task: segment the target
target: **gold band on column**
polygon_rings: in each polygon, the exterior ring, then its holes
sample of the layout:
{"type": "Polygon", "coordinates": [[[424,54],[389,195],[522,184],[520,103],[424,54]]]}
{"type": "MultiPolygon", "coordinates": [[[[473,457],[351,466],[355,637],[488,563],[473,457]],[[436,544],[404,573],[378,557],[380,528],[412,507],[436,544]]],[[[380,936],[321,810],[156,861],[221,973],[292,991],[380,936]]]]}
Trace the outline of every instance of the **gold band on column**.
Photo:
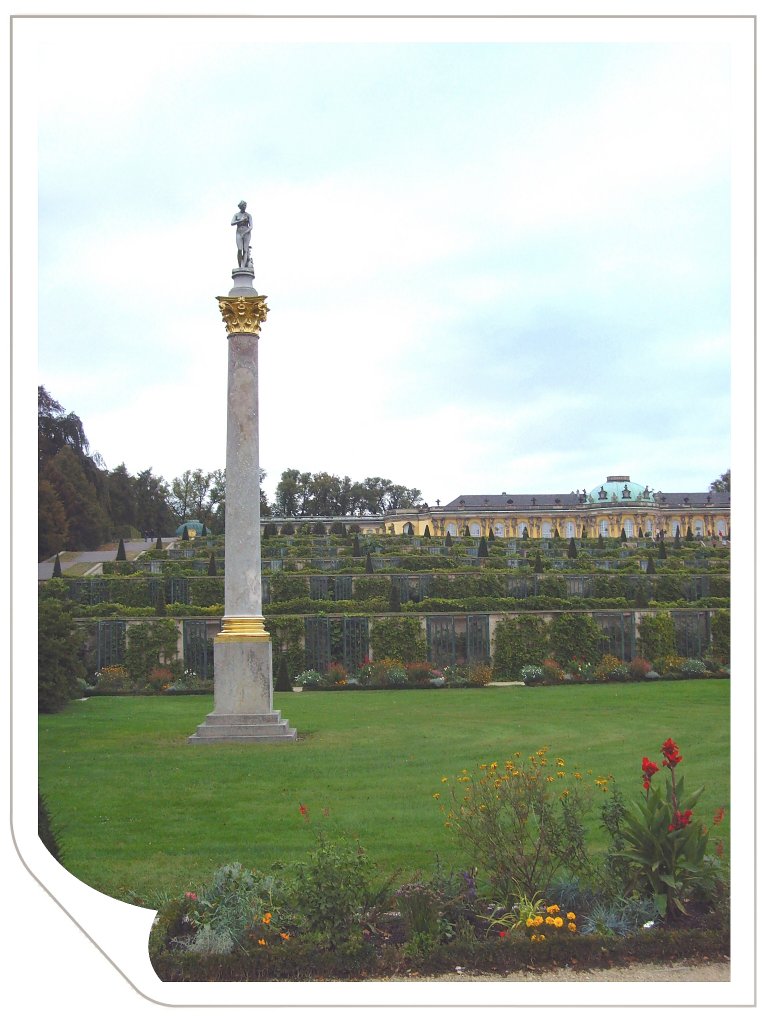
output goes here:
{"type": "Polygon", "coordinates": [[[220,311],[227,328],[227,334],[244,334],[259,335],[262,323],[266,320],[269,309],[266,304],[266,296],[216,296],[220,311]]]}
{"type": "Polygon", "coordinates": [[[264,629],[264,618],[260,616],[225,616],[222,620],[222,631],[216,635],[215,642],[243,642],[247,641],[254,642],[269,642],[271,638],[269,633],[264,629]]]}

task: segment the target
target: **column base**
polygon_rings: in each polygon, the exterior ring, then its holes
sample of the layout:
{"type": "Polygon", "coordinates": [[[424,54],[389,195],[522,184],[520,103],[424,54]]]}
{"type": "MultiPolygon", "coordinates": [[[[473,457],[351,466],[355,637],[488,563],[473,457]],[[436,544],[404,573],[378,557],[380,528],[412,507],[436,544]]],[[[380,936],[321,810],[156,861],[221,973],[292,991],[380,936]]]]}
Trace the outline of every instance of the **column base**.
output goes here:
{"type": "Polygon", "coordinates": [[[265,714],[219,714],[214,711],[198,727],[195,733],[187,739],[189,743],[249,742],[281,742],[297,740],[297,730],[289,726],[288,721],[280,717],[280,711],[275,711],[265,714]]]}
{"type": "Polygon", "coordinates": [[[189,743],[296,741],[298,732],[272,708],[272,648],[268,636],[255,621],[248,620],[248,630],[243,625],[245,619],[233,618],[233,629],[219,633],[214,642],[214,710],[188,739],[189,743]]]}

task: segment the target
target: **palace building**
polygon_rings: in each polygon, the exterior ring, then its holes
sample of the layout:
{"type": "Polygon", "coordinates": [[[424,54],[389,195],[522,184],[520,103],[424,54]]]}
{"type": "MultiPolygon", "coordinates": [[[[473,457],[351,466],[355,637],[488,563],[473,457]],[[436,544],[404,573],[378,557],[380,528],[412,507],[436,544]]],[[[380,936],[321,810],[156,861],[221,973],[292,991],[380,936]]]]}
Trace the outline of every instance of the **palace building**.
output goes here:
{"type": "MultiPolygon", "coordinates": [[[[320,521],[328,527],[335,522],[344,523],[347,528],[354,527],[367,534],[409,534],[443,538],[447,535],[481,537],[545,539],[552,538],[621,538],[622,531],[627,540],[642,537],[674,539],[678,532],[683,539],[689,536],[706,541],[727,543],[730,539],[730,492],[710,490],[705,492],[665,492],[635,483],[627,475],[613,475],[591,490],[572,491],[568,493],[540,493],[462,494],[447,504],[424,505],[414,508],[393,510],[384,514],[359,517],[302,517],[301,522],[307,525],[320,521]]],[[[287,520],[276,518],[266,521],[279,530],[287,520]]]]}

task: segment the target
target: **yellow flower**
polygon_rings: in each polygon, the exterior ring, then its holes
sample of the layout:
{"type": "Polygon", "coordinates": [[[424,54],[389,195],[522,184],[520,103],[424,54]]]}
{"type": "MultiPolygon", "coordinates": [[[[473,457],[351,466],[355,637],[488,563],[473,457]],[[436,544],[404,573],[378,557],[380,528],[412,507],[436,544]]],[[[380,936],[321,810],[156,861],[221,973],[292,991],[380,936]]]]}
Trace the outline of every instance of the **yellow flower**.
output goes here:
{"type": "Polygon", "coordinates": [[[557,904],[552,905],[547,907],[547,913],[552,914],[558,913],[561,910],[557,904]]]}
{"type": "Polygon", "coordinates": [[[581,773],[577,772],[574,772],[573,774],[574,778],[579,779],[583,778],[582,777],[581,773]]]}
{"type": "Polygon", "coordinates": [[[560,928],[563,926],[564,922],[562,917],[558,916],[554,918],[554,925],[556,928],[560,928]]]}
{"type": "Polygon", "coordinates": [[[529,917],[526,921],[526,926],[529,927],[535,927],[534,919],[529,917]]]}
{"type": "Polygon", "coordinates": [[[557,758],[556,759],[556,763],[558,767],[564,767],[565,765],[565,760],[559,757],[557,758]]]}
{"type": "Polygon", "coordinates": [[[555,922],[553,917],[550,915],[548,915],[545,920],[545,923],[550,926],[554,925],[555,922]]]}
{"type": "Polygon", "coordinates": [[[497,762],[495,761],[490,764],[490,768],[494,771],[497,767],[497,762]]]}
{"type": "Polygon", "coordinates": [[[568,930],[572,932],[576,932],[577,928],[576,924],[572,921],[567,925],[568,930]]]}
{"type": "Polygon", "coordinates": [[[551,783],[552,782],[554,781],[554,777],[550,775],[546,777],[546,781],[551,783]]]}
{"type": "Polygon", "coordinates": [[[567,774],[563,771],[558,771],[557,773],[557,777],[560,778],[566,777],[564,776],[567,774]]]}
{"type": "Polygon", "coordinates": [[[433,798],[438,800],[440,799],[440,795],[438,792],[434,792],[436,793],[433,793],[433,798]]]}
{"type": "Polygon", "coordinates": [[[569,921],[575,921],[577,915],[573,912],[568,912],[566,916],[569,921]]]}
{"type": "Polygon", "coordinates": [[[441,783],[446,783],[448,780],[448,778],[446,777],[442,777],[441,779],[441,783]]]}

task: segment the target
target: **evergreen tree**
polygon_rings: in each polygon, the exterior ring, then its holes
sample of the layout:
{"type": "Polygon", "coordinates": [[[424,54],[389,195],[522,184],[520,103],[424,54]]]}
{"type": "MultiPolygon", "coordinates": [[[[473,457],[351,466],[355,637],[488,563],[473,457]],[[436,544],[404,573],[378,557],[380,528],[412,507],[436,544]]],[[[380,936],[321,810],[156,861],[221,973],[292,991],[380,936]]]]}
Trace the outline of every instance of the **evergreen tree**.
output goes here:
{"type": "Polygon", "coordinates": [[[181,537],[181,541],[189,541],[189,533],[187,524],[184,524],[183,531],[181,537]]]}
{"type": "Polygon", "coordinates": [[[42,560],[65,548],[68,534],[68,523],[66,509],[53,485],[41,476],[38,480],[38,558],[42,560]]]}
{"type": "Polygon", "coordinates": [[[663,538],[659,542],[657,557],[661,560],[667,559],[667,554],[663,538]]]}
{"type": "Polygon", "coordinates": [[[155,545],[155,549],[158,550],[163,550],[162,537],[158,534],[155,545]]]}
{"type": "Polygon", "coordinates": [[[215,556],[213,550],[210,555],[207,571],[207,575],[213,577],[217,576],[217,568],[215,556]]]}
{"type": "Polygon", "coordinates": [[[53,578],[59,578],[63,576],[62,569],[59,555],[57,552],[54,564],[52,575],[53,578]]]}
{"type": "Polygon", "coordinates": [[[525,540],[529,539],[529,534],[528,527],[524,525],[522,535],[522,539],[526,539],[525,540]]]}
{"type": "Polygon", "coordinates": [[[279,661],[274,688],[274,692],[292,692],[292,688],[287,659],[282,656],[279,661]]]}
{"type": "Polygon", "coordinates": [[[623,542],[627,541],[627,537],[625,528],[626,527],[622,526],[620,537],[621,541],[623,542]]]}
{"type": "Polygon", "coordinates": [[[374,571],[370,551],[366,553],[365,570],[365,574],[372,574],[374,571]]]}
{"type": "Polygon", "coordinates": [[[356,532],[353,537],[353,546],[352,551],[353,557],[361,557],[361,549],[359,540],[359,536],[356,532]]]}
{"type": "Polygon", "coordinates": [[[118,546],[115,561],[125,561],[127,560],[124,541],[121,536],[118,546]]]}
{"type": "Polygon", "coordinates": [[[601,549],[605,547],[604,537],[601,531],[598,536],[597,543],[597,547],[601,549]]]}
{"type": "Polygon", "coordinates": [[[411,523],[409,522],[406,527],[406,531],[408,536],[413,536],[414,534],[414,529],[411,523]]]}
{"type": "Polygon", "coordinates": [[[540,574],[544,571],[540,552],[537,550],[534,566],[534,573],[540,574]]]}
{"type": "Polygon", "coordinates": [[[163,617],[167,615],[167,610],[165,594],[165,587],[164,580],[160,580],[157,592],[155,607],[155,615],[159,617],[163,617]]]}
{"type": "Polygon", "coordinates": [[[400,586],[397,580],[393,580],[390,588],[389,607],[389,612],[399,612],[401,608],[400,586]]]}
{"type": "Polygon", "coordinates": [[[291,536],[295,535],[295,528],[292,522],[288,521],[283,524],[280,530],[280,534],[284,536],[291,536]]]}
{"type": "Polygon", "coordinates": [[[59,711],[80,692],[78,678],[84,673],[80,657],[80,641],[74,620],[59,601],[43,598],[38,603],[38,710],[42,713],[53,713],[59,711]]]}
{"type": "Polygon", "coordinates": [[[206,537],[208,534],[207,528],[205,523],[203,523],[201,534],[201,537],[206,537]]]}
{"type": "Polygon", "coordinates": [[[449,532],[446,536],[445,541],[445,546],[450,549],[453,545],[453,541],[452,536],[449,532]]]}
{"type": "Polygon", "coordinates": [[[424,533],[424,537],[427,538],[431,538],[431,532],[428,524],[425,525],[424,533]]]}
{"type": "Polygon", "coordinates": [[[646,572],[648,574],[655,574],[656,570],[655,571],[655,566],[652,554],[649,554],[647,563],[646,572]]]}
{"type": "Polygon", "coordinates": [[[686,532],[686,541],[693,541],[694,539],[694,535],[691,526],[689,525],[686,532]]]}
{"type": "Polygon", "coordinates": [[[467,524],[464,529],[463,534],[466,537],[471,537],[469,527],[467,524]]]}
{"type": "Polygon", "coordinates": [[[570,559],[576,559],[578,555],[574,537],[571,537],[569,541],[567,556],[570,559]]]}
{"type": "Polygon", "coordinates": [[[488,557],[488,548],[487,543],[485,537],[481,537],[478,549],[478,557],[483,558],[488,557]]]}
{"type": "Polygon", "coordinates": [[[556,527],[554,531],[554,535],[553,536],[555,540],[559,540],[560,536],[558,528],[556,527]]]}
{"type": "Polygon", "coordinates": [[[582,530],[582,534],[581,536],[584,541],[588,537],[586,525],[583,525],[582,530]]]}
{"type": "Polygon", "coordinates": [[[62,864],[61,840],[59,832],[52,822],[47,802],[38,788],[38,835],[45,847],[58,863],[62,864]]]}

